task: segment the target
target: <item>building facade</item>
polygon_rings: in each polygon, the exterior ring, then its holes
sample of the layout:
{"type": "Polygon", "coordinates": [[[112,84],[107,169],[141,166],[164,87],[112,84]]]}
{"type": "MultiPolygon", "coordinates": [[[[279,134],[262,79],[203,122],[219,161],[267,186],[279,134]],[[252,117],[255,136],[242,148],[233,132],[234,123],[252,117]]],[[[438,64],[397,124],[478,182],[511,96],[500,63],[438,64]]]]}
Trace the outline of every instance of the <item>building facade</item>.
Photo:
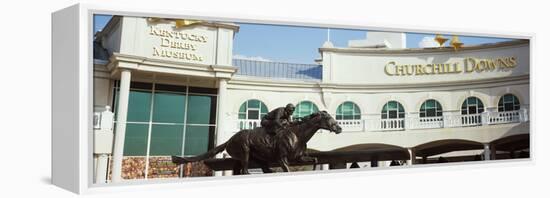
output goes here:
{"type": "MultiPolygon", "coordinates": [[[[110,107],[114,113],[114,139],[113,152],[108,154],[113,183],[122,179],[133,179],[203,175],[212,175],[211,171],[202,165],[174,167],[168,161],[170,155],[196,155],[224,142],[240,130],[259,126],[261,117],[271,110],[292,103],[296,105],[295,117],[301,117],[322,110],[329,112],[343,128],[343,133],[337,135],[320,130],[307,145],[313,151],[359,151],[374,148],[401,148],[409,154],[408,164],[429,163],[435,159],[451,161],[466,161],[529,157],[529,77],[530,65],[529,42],[522,40],[463,47],[457,50],[450,48],[403,48],[403,36],[391,34],[391,39],[379,44],[367,41],[351,41],[348,47],[334,47],[329,41],[319,48],[320,57],[319,64],[299,64],[233,59],[233,38],[240,28],[236,24],[115,16],[100,33],[96,34],[94,45],[94,102],[97,112],[105,111],[105,107],[110,107]]],[[[388,166],[397,161],[386,159],[366,162],[360,162],[361,166],[388,166]]],[[[331,164],[331,167],[349,167],[353,162],[346,165],[331,164]]],[[[385,34],[375,33],[380,38],[385,34]]]]}

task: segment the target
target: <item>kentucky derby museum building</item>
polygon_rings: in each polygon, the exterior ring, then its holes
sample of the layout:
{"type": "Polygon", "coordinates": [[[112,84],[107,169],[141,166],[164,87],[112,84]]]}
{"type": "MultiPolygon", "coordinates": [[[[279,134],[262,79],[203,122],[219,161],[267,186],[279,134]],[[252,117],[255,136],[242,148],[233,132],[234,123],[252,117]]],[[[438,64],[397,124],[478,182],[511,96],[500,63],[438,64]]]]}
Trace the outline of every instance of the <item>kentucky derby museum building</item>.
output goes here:
{"type": "Polygon", "coordinates": [[[127,179],[142,179],[216,175],[222,175],[221,171],[213,171],[201,162],[178,166],[170,162],[170,155],[192,156],[202,153],[227,140],[239,130],[258,126],[262,116],[275,108],[291,103],[296,105],[295,118],[323,110],[331,114],[344,130],[338,135],[321,130],[307,143],[310,151],[334,160],[321,164],[322,169],[384,166],[520,158],[529,158],[529,94],[530,46],[527,40],[517,40],[456,48],[444,47],[422,48],[405,48],[405,33],[368,32],[366,40],[352,40],[347,47],[335,47],[328,41],[318,49],[321,57],[316,64],[300,64],[233,59],[233,39],[240,29],[236,24],[199,21],[114,16],[102,31],[95,34],[94,47],[94,170],[96,183],[117,182],[127,179]]]}

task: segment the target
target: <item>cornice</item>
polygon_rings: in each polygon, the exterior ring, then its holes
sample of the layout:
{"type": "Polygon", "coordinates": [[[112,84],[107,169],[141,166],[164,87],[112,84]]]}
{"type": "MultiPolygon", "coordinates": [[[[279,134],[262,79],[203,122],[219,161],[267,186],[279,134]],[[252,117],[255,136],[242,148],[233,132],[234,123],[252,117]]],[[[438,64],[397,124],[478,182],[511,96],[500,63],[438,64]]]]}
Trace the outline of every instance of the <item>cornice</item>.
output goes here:
{"type": "Polygon", "coordinates": [[[523,46],[529,44],[529,40],[523,39],[525,40],[517,40],[486,44],[467,46],[460,48],[457,52],[453,47],[433,48],[411,48],[399,49],[377,48],[319,48],[319,53],[326,52],[349,53],[372,54],[396,55],[411,54],[420,54],[443,53],[458,53],[477,50],[494,49],[498,48],[517,47],[523,46]]]}
{"type": "Polygon", "coordinates": [[[530,79],[528,74],[523,75],[475,80],[469,80],[429,83],[410,83],[388,84],[376,83],[378,84],[353,84],[313,82],[299,81],[286,81],[280,80],[276,81],[265,79],[241,77],[235,77],[229,81],[229,85],[233,88],[244,88],[257,87],[253,89],[260,90],[263,88],[256,88],[258,87],[267,87],[263,89],[269,90],[274,88],[279,89],[307,88],[309,89],[316,88],[320,91],[327,91],[336,93],[340,92],[344,93],[379,92],[406,92],[429,91],[448,91],[470,89],[489,88],[503,86],[529,84],[530,79]]]}
{"type": "MultiPolygon", "coordinates": [[[[211,65],[192,63],[186,63],[166,60],[149,58],[139,56],[117,53],[113,53],[110,59],[110,62],[107,67],[109,70],[113,70],[115,66],[120,67],[120,62],[129,63],[136,65],[143,65],[168,68],[183,69],[199,71],[212,72],[220,72],[233,74],[237,72],[237,67],[224,65],[211,65]]],[[[126,68],[129,69],[136,69],[134,68],[126,68]]]]}

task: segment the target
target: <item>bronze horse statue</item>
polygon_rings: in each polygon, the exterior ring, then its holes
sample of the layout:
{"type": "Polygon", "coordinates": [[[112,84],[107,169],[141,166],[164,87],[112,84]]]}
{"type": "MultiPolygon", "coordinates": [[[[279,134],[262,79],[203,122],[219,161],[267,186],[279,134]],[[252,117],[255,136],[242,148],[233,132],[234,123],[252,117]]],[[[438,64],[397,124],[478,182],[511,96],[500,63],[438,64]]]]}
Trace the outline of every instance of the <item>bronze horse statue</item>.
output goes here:
{"type": "Polygon", "coordinates": [[[323,129],[328,130],[337,134],[341,133],[342,129],[337,123],[336,120],[325,111],[321,111],[312,114],[290,124],[284,129],[279,130],[276,135],[270,135],[262,128],[247,129],[239,131],[226,142],[214,148],[203,154],[192,157],[182,157],[172,156],[173,163],[180,164],[208,159],[225,150],[234,159],[239,161],[233,169],[235,175],[242,174],[249,174],[248,170],[249,162],[253,161],[259,165],[264,173],[270,173],[274,172],[268,167],[273,163],[278,163],[285,172],[289,172],[289,161],[317,163],[317,159],[306,155],[307,143],[319,129],[323,129]]]}

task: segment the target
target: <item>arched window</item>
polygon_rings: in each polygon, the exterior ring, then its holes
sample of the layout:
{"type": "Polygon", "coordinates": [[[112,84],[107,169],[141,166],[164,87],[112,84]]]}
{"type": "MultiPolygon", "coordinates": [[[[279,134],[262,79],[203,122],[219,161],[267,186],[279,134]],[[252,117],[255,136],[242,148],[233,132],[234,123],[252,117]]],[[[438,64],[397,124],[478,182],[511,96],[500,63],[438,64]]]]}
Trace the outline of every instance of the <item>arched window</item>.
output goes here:
{"type": "Polygon", "coordinates": [[[439,102],[435,100],[431,99],[428,99],[430,100],[426,100],[421,106],[420,111],[420,117],[441,117],[442,115],[442,108],[439,102]]]}
{"type": "Polygon", "coordinates": [[[499,99],[498,106],[498,110],[499,112],[508,111],[515,111],[520,109],[520,104],[518,99],[515,95],[509,94],[505,94],[499,99]]]}
{"type": "Polygon", "coordinates": [[[258,100],[252,99],[245,102],[240,106],[239,111],[238,118],[240,119],[255,120],[259,120],[265,115],[269,112],[265,104],[258,100]]]}
{"type": "Polygon", "coordinates": [[[337,110],[336,111],[336,120],[357,120],[361,119],[361,113],[359,108],[355,103],[351,102],[347,101],[349,102],[345,102],[338,106],[337,110]]]}
{"type": "Polygon", "coordinates": [[[302,101],[297,105],[295,110],[292,116],[293,116],[294,120],[296,118],[300,118],[311,114],[319,111],[317,106],[313,103],[309,101],[302,101]]]}
{"type": "Polygon", "coordinates": [[[405,117],[405,112],[403,107],[399,102],[395,101],[389,101],[384,105],[381,114],[382,112],[382,119],[386,119],[403,118],[405,117]]]}
{"type": "Polygon", "coordinates": [[[479,98],[475,97],[469,97],[464,101],[462,105],[461,110],[462,115],[475,114],[479,114],[483,112],[484,112],[484,106],[482,102],[479,98]]]}

